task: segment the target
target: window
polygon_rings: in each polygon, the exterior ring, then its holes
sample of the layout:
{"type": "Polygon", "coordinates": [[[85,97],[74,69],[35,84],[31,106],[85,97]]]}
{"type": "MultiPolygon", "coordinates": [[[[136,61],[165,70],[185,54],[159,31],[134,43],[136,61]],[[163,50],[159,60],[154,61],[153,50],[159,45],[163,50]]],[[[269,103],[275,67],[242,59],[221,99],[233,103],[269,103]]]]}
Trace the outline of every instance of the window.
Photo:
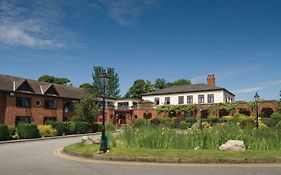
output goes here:
{"type": "Polygon", "coordinates": [[[16,105],[17,107],[21,107],[30,108],[31,106],[31,98],[21,97],[17,97],[16,100],[16,105]]]}
{"type": "Polygon", "coordinates": [[[154,98],[154,103],[155,105],[159,105],[160,104],[160,100],[159,97],[155,97],[157,98],[154,98]]]}
{"type": "Polygon", "coordinates": [[[50,109],[56,109],[57,107],[56,100],[45,100],[45,106],[44,104],[45,108],[50,109]]]}
{"type": "Polygon", "coordinates": [[[118,102],[118,109],[128,109],[129,107],[129,102],[118,102]]]}
{"type": "Polygon", "coordinates": [[[214,94],[208,94],[208,103],[214,103],[214,94]]]}
{"type": "Polygon", "coordinates": [[[137,102],[133,102],[133,108],[137,108],[138,104],[137,102]]]}
{"type": "Polygon", "coordinates": [[[204,97],[204,95],[198,95],[198,103],[204,103],[205,102],[204,97]]]}
{"type": "Polygon", "coordinates": [[[170,97],[165,97],[165,103],[163,104],[167,105],[170,105],[170,97]]]}
{"type": "Polygon", "coordinates": [[[187,96],[187,103],[190,103],[188,104],[193,103],[193,96],[187,96]]]}
{"type": "Polygon", "coordinates": [[[68,102],[64,104],[64,111],[65,113],[72,112],[74,109],[73,103],[72,102],[68,102]]]}
{"type": "Polygon", "coordinates": [[[16,116],[16,122],[15,120],[16,124],[15,122],[16,127],[19,123],[31,123],[31,117],[29,116],[16,116]]]}
{"type": "Polygon", "coordinates": [[[178,104],[184,104],[184,96],[179,96],[178,99],[178,104]]]}

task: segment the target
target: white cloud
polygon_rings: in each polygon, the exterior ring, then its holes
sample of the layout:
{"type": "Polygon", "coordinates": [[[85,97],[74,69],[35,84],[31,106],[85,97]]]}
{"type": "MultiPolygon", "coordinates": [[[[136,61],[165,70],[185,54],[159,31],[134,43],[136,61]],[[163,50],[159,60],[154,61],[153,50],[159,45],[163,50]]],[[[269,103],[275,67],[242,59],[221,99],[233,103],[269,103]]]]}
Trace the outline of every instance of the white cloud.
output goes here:
{"type": "Polygon", "coordinates": [[[62,47],[65,45],[57,40],[56,35],[50,36],[49,34],[53,31],[53,27],[48,21],[41,17],[31,15],[32,9],[24,8],[18,5],[16,1],[10,0],[12,1],[4,1],[0,2],[0,45],[11,46],[21,46],[35,48],[51,48],[62,47]]]}
{"type": "Polygon", "coordinates": [[[120,24],[124,26],[130,27],[135,25],[137,20],[143,14],[144,10],[151,7],[156,4],[156,0],[99,0],[100,4],[105,7],[106,10],[109,16],[110,17],[115,21],[120,24]]]}
{"type": "Polygon", "coordinates": [[[251,93],[262,90],[273,87],[277,86],[281,84],[281,80],[275,80],[277,81],[272,81],[259,84],[255,86],[251,87],[244,88],[236,90],[237,93],[251,93]]]}

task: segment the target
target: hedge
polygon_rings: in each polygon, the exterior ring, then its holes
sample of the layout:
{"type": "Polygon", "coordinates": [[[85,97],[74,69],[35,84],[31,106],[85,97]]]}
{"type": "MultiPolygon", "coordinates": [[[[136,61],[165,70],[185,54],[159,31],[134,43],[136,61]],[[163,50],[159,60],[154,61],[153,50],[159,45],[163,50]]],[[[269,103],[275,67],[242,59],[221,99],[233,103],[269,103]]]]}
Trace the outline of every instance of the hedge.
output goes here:
{"type": "Polygon", "coordinates": [[[17,126],[17,132],[19,136],[19,138],[23,139],[27,139],[38,138],[40,137],[40,134],[38,129],[36,125],[30,124],[26,124],[22,123],[17,126]]]}
{"type": "Polygon", "coordinates": [[[84,122],[72,121],[73,122],[68,122],[67,129],[67,133],[70,134],[84,134],[88,132],[90,128],[90,124],[88,122],[84,122]]]}
{"type": "Polygon", "coordinates": [[[5,141],[10,139],[10,135],[9,131],[8,126],[1,124],[0,125],[0,141],[5,141]]]}
{"type": "Polygon", "coordinates": [[[52,120],[47,120],[45,123],[45,125],[51,125],[57,132],[57,136],[61,136],[65,133],[66,129],[66,124],[63,122],[56,122],[52,120]]]}

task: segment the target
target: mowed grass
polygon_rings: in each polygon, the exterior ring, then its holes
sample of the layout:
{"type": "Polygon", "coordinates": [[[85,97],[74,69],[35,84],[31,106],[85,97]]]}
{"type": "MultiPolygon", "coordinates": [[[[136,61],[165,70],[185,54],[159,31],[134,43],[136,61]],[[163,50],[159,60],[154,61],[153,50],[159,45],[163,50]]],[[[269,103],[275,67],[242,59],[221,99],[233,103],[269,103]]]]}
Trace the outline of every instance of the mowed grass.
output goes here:
{"type": "MultiPolygon", "coordinates": [[[[280,150],[276,150],[256,151],[249,150],[242,152],[222,152],[218,150],[193,150],[171,149],[137,149],[117,148],[115,147],[110,149],[110,152],[105,155],[112,156],[137,157],[169,157],[192,158],[268,158],[281,157],[281,152],[280,150]]],[[[65,147],[65,150],[72,152],[80,153],[85,154],[96,154],[99,150],[99,145],[85,145],[82,143],[77,143],[65,147]]]]}

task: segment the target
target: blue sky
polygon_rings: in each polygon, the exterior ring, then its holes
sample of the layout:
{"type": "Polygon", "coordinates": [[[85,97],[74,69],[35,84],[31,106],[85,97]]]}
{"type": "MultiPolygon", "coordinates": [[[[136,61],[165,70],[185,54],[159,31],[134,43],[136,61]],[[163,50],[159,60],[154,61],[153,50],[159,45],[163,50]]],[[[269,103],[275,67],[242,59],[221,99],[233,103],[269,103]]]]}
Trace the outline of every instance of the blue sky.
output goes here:
{"type": "Polygon", "coordinates": [[[281,0],[275,0],[146,0],[27,0],[0,0],[0,73],[36,79],[41,75],[46,74],[69,78],[75,86],[91,81],[91,74],[94,66],[107,66],[114,67],[119,75],[122,95],[124,95],[135,79],[143,79],[153,81],[157,78],[164,78],[169,81],[181,78],[191,79],[193,83],[206,82],[207,73],[216,73],[217,85],[224,87],[235,93],[238,99],[245,100],[252,100],[256,90],[263,99],[278,99],[281,88],[281,73],[280,69],[281,61],[281,0]]]}

